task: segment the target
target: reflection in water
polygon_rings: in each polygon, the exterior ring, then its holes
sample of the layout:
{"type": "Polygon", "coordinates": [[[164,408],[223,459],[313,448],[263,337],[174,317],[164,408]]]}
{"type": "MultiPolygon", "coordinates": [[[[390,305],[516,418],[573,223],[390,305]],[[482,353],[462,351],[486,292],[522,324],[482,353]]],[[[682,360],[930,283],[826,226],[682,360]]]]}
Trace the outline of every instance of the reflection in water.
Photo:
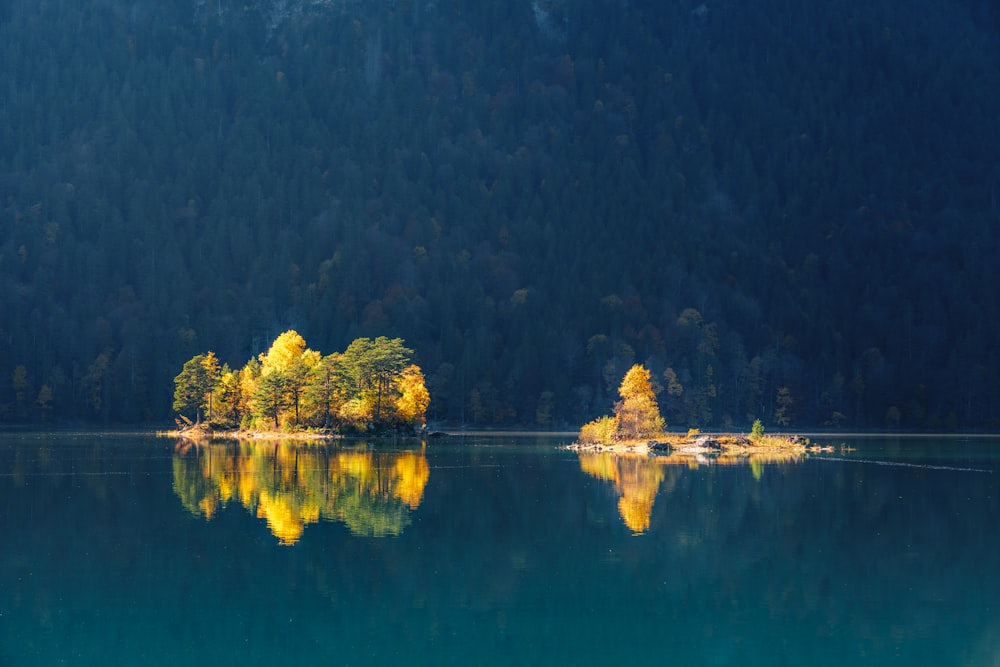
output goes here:
{"type": "Polygon", "coordinates": [[[257,455],[233,443],[176,453],[163,439],[115,435],[0,435],[0,665],[232,664],[235,654],[245,666],[286,663],[386,665],[634,664],[729,665],[862,665],[958,667],[1000,664],[1000,567],[1000,440],[908,442],[887,455],[885,440],[857,441],[857,460],[810,456],[796,465],[765,466],[758,481],[749,465],[679,465],[609,456],[578,458],[553,438],[539,446],[480,436],[426,450],[436,484],[426,486],[422,449],[385,455],[333,446],[283,447],[260,442],[257,455]],[[414,520],[399,540],[351,539],[346,528],[309,525],[293,549],[282,549],[240,501],[241,488],[260,496],[241,476],[263,477],[271,501],[309,477],[316,492],[284,505],[304,514],[310,504],[322,514],[335,484],[364,485],[348,461],[368,458],[370,475],[395,478],[390,499],[414,520]],[[638,501],[643,481],[659,479],[653,512],[641,539],[618,516],[619,485],[638,501]],[[581,464],[608,482],[581,473],[581,464]],[[410,479],[397,470],[408,466],[416,472],[410,479]]]}
{"type": "Polygon", "coordinates": [[[272,533],[284,544],[290,545],[298,542],[307,524],[323,520],[344,522],[355,535],[377,536],[399,535],[410,522],[409,512],[419,507],[429,475],[429,468],[423,447],[416,451],[375,452],[363,445],[354,449],[311,445],[291,442],[257,442],[195,444],[182,440],[176,446],[173,461],[173,489],[186,509],[209,520],[233,498],[258,517],[265,519],[272,533]]]}
{"type": "Polygon", "coordinates": [[[607,453],[580,453],[580,465],[584,472],[598,479],[612,482],[620,495],[618,506],[619,512],[627,526],[636,534],[643,533],[648,529],[654,501],[661,482],[664,478],[664,468],[646,456],[618,455],[607,453]]]}
{"type": "Polygon", "coordinates": [[[711,463],[718,465],[738,465],[749,464],[755,479],[761,478],[765,464],[797,462],[801,459],[801,454],[777,451],[735,455],[727,454],[707,458],[700,454],[676,453],[666,456],[648,456],[644,454],[626,454],[603,452],[579,454],[581,469],[592,477],[613,483],[619,495],[618,510],[626,526],[638,535],[649,529],[653,505],[661,484],[667,479],[668,490],[673,488],[679,475],[684,468],[695,468],[702,464],[711,463]]]}

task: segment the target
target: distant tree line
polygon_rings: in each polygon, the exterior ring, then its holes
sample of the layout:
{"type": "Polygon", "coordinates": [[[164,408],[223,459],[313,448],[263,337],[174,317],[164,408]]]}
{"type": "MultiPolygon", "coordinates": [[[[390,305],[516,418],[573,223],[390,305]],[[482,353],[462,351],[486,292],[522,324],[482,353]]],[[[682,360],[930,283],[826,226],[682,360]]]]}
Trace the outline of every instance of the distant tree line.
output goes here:
{"type": "Polygon", "coordinates": [[[267,352],[249,360],[239,371],[220,363],[213,351],[199,354],[188,360],[174,380],[174,410],[190,421],[230,429],[268,430],[317,428],[362,432],[423,426],[430,399],[420,368],[409,360],[413,352],[398,338],[356,339],[344,352],[325,355],[306,347],[304,339],[293,329],[278,335],[267,352]]]}
{"type": "MultiPolygon", "coordinates": [[[[769,427],[959,428],[1000,426],[999,234],[1000,42],[995,6],[981,0],[868,1],[716,3],[589,0],[331,3],[326,10],[275,15],[275,3],[173,1],[0,4],[0,423],[109,423],[165,422],[171,418],[171,381],[182,364],[211,345],[220,359],[256,358],[280,332],[294,328],[323,349],[340,349],[356,338],[402,337],[416,349],[432,396],[428,420],[477,426],[570,427],[609,412],[625,372],[637,362],[649,370],[669,424],[678,428],[739,427],[758,417],[769,427]]],[[[278,417],[293,420],[304,396],[282,398],[278,417]]]]}

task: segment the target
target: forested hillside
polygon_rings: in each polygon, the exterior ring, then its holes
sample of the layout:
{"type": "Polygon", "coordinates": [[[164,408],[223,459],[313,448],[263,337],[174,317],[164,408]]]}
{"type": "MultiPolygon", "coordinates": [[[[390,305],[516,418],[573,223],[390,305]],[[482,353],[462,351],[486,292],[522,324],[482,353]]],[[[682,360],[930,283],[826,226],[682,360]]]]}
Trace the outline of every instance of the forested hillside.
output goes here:
{"type": "Polygon", "coordinates": [[[236,368],[292,327],[319,349],[342,349],[356,337],[403,337],[426,375],[432,422],[497,425],[573,426],[609,411],[622,376],[634,362],[650,368],[669,427],[748,427],[756,416],[772,427],[995,428],[1000,420],[998,276],[1000,204],[1000,15],[986,0],[679,1],[653,0],[344,0],[340,2],[199,0],[2,1],[0,11],[0,421],[137,422],[169,418],[174,377],[187,359],[208,348],[236,368]]]}

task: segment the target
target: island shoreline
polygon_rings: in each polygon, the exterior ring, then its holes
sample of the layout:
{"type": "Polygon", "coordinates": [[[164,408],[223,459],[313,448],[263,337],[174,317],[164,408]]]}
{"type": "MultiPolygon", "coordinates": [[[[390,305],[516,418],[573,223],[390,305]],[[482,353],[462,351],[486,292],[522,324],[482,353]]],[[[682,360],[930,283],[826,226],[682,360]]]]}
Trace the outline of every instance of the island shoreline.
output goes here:
{"type": "Polygon", "coordinates": [[[156,432],[157,437],[184,439],[195,441],[226,440],[237,441],[282,441],[327,442],[373,439],[419,439],[428,437],[432,434],[390,432],[384,433],[341,433],[329,431],[287,431],[229,430],[217,430],[200,427],[180,430],[176,429],[156,432]]]}
{"type": "Polygon", "coordinates": [[[832,447],[811,444],[808,438],[798,435],[767,435],[757,436],[732,433],[722,433],[704,434],[665,434],[653,439],[622,441],[607,443],[591,442],[574,442],[564,448],[578,452],[657,455],[680,454],[702,455],[712,453],[732,455],[749,455],[779,452],[785,454],[805,454],[809,452],[819,452],[832,451],[832,447]]]}

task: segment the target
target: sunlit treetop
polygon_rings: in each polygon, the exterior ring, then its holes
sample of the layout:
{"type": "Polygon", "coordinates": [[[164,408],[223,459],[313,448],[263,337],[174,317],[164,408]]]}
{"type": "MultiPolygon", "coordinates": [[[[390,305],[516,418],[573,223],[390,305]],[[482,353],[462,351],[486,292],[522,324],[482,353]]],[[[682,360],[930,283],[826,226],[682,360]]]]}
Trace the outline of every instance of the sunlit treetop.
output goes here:
{"type": "Polygon", "coordinates": [[[654,406],[656,405],[656,398],[650,380],[651,376],[650,371],[640,365],[634,365],[629,370],[624,377],[619,388],[619,394],[623,400],[646,402],[654,406]]]}
{"type": "Polygon", "coordinates": [[[306,342],[295,330],[288,330],[278,336],[271,345],[267,353],[261,355],[261,373],[265,374],[274,371],[283,371],[289,368],[295,360],[299,358],[306,350],[306,342]]]}

